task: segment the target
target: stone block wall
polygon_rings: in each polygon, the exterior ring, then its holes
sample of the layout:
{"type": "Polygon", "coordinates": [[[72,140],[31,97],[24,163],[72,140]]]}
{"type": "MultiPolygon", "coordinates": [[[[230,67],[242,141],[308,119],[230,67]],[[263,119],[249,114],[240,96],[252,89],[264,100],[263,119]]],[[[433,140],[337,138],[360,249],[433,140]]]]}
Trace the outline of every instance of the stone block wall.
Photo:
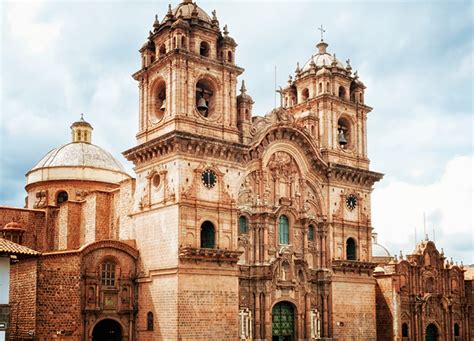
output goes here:
{"type": "Polygon", "coordinates": [[[337,275],[333,277],[332,290],[332,323],[333,337],[340,341],[356,340],[373,341],[377,340],[376,331],[375,291],[375,281],[371,276],[363,275],[353,275],[348,274],[344,275],[337,275]]]}
{"type": "Polygon", "coordinates": [[[80,340],[83,333],[83,327],[81,315],[81,294],[80,285],[81,281],[80,268],[80,257],[78,253],[70,254],[61,254],[50,254],[42,257],[38,262],[37,297],[37,316],[36,335],[42,340],[47,340],[60,337],[63,340],[80,340]]]}
{"type": "Polygon", "coordinates": [[[178,314],[178,321],[179,339],[183,340],[235,340],[239,332],[238,323],[239,304],[238,287],[238,277],[229,275],[216,273],[207,273],[201,269],[192,274],[179,275],[178,314]]]}

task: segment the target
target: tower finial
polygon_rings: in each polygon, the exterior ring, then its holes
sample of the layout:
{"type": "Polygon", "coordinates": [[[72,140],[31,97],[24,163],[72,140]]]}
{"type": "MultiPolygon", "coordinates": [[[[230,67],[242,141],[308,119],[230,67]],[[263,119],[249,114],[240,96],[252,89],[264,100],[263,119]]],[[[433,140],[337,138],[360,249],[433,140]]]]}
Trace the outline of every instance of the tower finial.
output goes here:
{"type": "Polygon", "coordinates": [[[240,90],[240,91],[242,94],[246,93],[247,90],[245,86],[245,82],[246,81],[242,80],[242,84],[240,90]]]}
{"type": "Polygon", "coordinates": [[[92,133],[93,128],[92,127],[88,122],[84,120],[84,115],[82,112],[79,120],[75,122],[71,125],[72,142],[76,142],[91,143],[92,133]]]}

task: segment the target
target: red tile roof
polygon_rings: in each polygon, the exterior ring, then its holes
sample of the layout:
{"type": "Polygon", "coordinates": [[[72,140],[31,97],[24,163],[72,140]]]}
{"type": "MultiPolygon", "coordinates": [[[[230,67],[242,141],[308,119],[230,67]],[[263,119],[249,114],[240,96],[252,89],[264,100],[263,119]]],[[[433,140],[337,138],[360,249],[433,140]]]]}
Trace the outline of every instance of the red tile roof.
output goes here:
{"type": "Polygon", "coordinates": [[[0,238],[0,255],[5,255],[30,256],[38,256],[40,253],[36,251],[26,247],[18,244],[6,239],[0,238]]]}

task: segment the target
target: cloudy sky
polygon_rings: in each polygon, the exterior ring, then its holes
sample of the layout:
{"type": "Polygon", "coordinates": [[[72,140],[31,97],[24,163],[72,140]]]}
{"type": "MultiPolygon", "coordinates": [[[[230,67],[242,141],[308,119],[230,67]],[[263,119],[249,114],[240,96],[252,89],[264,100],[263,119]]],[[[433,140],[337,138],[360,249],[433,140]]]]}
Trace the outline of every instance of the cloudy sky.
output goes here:
{"type": "MultiPolygon", "coordinates": [[[[474,264],[473,249],[473,6],[471,1],[335,2],[215,2],[203,1],[198,4],[209,13],[216,8],[221,25],[227,24],[231,35],[239,43],[236,59],[238,64],[246,69],[243,78],[256,103],[254,113],[261,115],[273,108],[274,68],[276,64],[278,84],[284,85],[298,62],[305,63],[314,52],[319,36],[318,26],[325,25],[329,53],[335,52],[343,62],[348,58],[366,85],[366,102],[375,109],[369,116],[369,153],[372,169],[386,174],[373,193],[373,223],[381,242],[394,254],[412,252],[415,242],[415,228],[418,241],[423,238],[423,211],[426,216],[426,227],[431,240],[435,231],[436,244],[455,260],[474,264]]],[[[138,119],[138,88],[130,75],[139,69],[140,61],[138,49],[145,41],[156,13],[161,19],[166,12],[167,2],[89,1],[19,2],[0,2],[1,16],[0,187],[0,204],[22,206],[24,199],[24,175],[46,152],[70,140],[69,125],[83,113],[94,126],[94,143],[110,151],[126,165],[121,152],[134,145],[138,119]]]]}

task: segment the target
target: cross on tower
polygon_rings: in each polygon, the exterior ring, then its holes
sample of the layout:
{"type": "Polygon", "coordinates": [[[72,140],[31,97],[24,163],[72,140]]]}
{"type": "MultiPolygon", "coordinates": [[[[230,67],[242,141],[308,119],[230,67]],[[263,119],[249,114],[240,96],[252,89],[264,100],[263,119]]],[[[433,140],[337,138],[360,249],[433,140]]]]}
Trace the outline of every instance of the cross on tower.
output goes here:
{"type": "Polygon", "coordinates": [[[322,25],[317,29],[321,31],[321,41],[323,41],[323,35],[326,31],[323,29],[323,25],[322,25]]]}

